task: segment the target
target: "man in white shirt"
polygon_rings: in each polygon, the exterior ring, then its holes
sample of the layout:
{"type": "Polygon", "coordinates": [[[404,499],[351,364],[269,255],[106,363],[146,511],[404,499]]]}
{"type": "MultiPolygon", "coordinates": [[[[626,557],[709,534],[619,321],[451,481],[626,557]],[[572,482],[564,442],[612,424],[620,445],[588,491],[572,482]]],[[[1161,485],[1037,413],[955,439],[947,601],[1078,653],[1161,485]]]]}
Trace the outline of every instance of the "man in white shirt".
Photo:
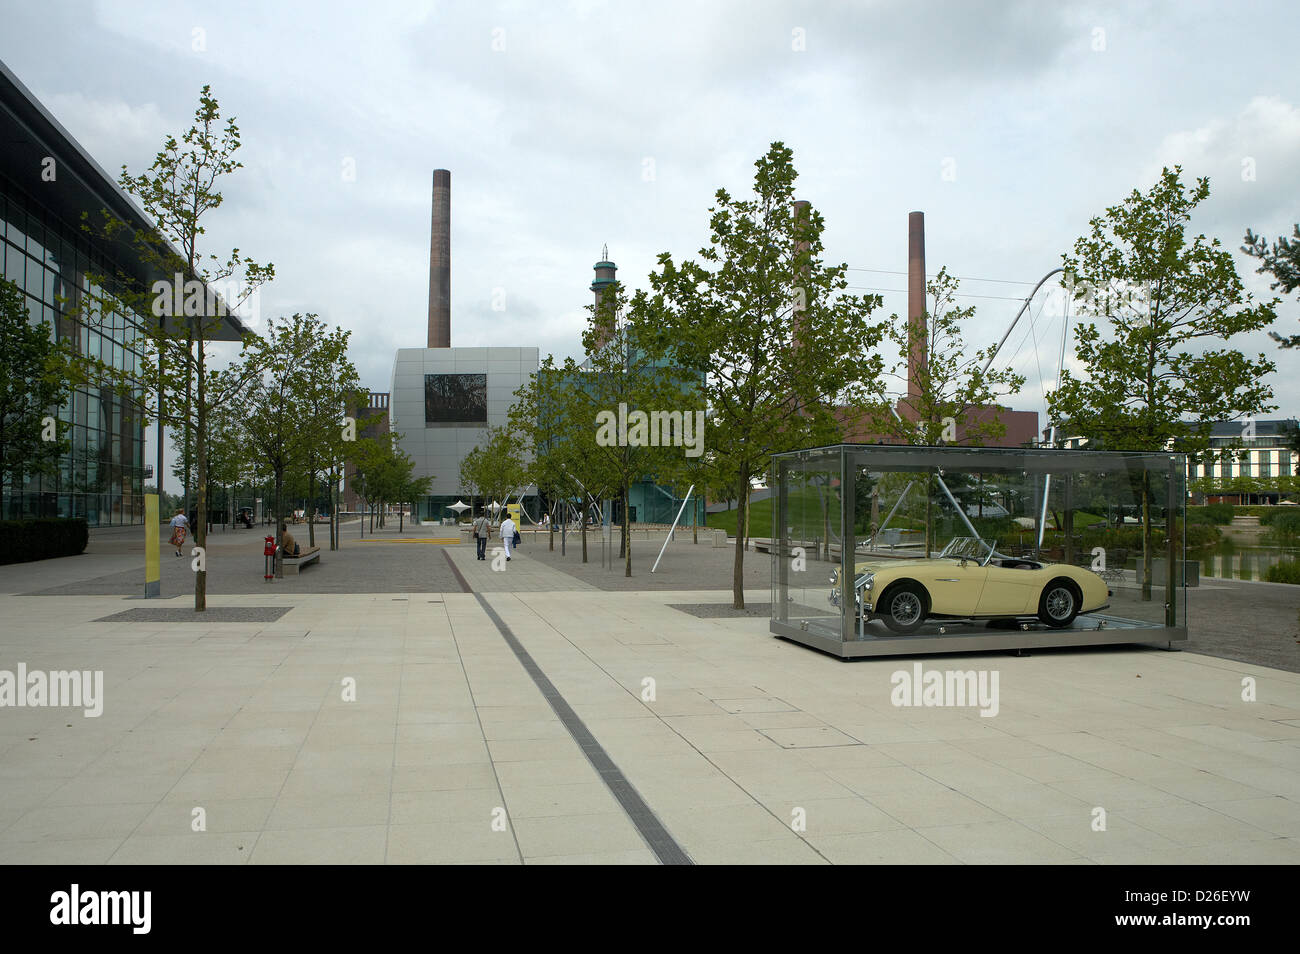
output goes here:
{"type": "Polygon", "coordinates": [[[506,553],[507,561],[511,560],[511,552],[516,526],[509,512],[504,510],[505,516],[500,526],[500,531],[502,540],[506,553]]]}

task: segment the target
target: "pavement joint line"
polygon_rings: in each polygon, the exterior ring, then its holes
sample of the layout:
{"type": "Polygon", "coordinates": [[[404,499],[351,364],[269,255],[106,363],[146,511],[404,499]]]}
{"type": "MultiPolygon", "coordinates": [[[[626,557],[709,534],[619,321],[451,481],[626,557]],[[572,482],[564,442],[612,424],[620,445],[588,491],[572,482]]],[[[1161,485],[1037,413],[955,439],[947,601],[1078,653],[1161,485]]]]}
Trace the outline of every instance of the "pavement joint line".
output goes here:
{"type": "MultiPolygon", "coordinates": [[[[783,824],[786,824],[785,819],[763,801],[755,796],[747,787],[724,770],[706,753],[674,726],[667,722],[664,716],[639,698],[636,693],[623,687],[630,697],[638,701],[662,725],[672,732],[703,759],[729,779],[756,804],[761,806],[771,815],[783,824]]],[[[549,621],[542,617],[535,607],[528,607],[542,623],[564,640],[587,661],[616,684],[621,685],[617,679],[582,647],[577,645],[567,634],[557,628],[549,621]]],[[[830,863],[823,852],[806,838],[801,837],[802,841],[818,855],[830,863]]],[[[868,800],[859,795],[861,800],[870,804],[868,800]]]]}
{"type": "MultiPolygon", "coordinates": [[[[444,609],[453,646],[456,650],[462,676],[473,707],[480,734],[484,737],[485,748],[489,748],[489,765],[491,766],[497,791],[509,822],[509,829],[520,864],[527,864],[518,838],[517,829],[509,810],[508,801],[501,783],[495,760],[490,758],[490,748],[487,744],[486,733],[474,694],[473,687],[455,631],[457,625],[444,605],[444,609]]],[[[391,831],[391,814],[392,794],[390,790],[390,833],[391,831]]]]}
{"type": "Polygon", "coordinates": [[[461,592],[468,593],[472,592],[471,588],[460,570],[455,563],[448,551],[444,550],[442,552],[454,575],[461,588],[461,592]]]}
{"type": "Polygon", "coordinates": [[[601,779],[660,863],[666,865],[694,865],[693,861],[672,836],[576,713],[523,646],[510,628],[481,593],[474,593],[475,597],[530,676],[601,779]]]}

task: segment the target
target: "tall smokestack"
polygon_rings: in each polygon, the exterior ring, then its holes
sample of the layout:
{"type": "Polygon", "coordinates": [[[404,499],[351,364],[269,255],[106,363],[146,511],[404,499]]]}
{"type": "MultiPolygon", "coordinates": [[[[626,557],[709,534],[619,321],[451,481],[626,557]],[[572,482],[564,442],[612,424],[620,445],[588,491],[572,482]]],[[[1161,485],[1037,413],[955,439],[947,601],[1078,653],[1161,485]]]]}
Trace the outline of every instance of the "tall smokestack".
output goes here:
{"type": "Polygon", "coordinates": [[[443,169],[433,171],[431,240],[428,313],[428,348],[451,347],[450,312],[450,171],[443,169]]]}
{"type": "Polygon", "coordinates": [[[925,371],[927,343],[922,335],[925,329],[926,294],[925,246],[924,213],[919,211],[909,213],[908,294],[908,398],[914,398],[920,395],[921,377],[925,371]]]}

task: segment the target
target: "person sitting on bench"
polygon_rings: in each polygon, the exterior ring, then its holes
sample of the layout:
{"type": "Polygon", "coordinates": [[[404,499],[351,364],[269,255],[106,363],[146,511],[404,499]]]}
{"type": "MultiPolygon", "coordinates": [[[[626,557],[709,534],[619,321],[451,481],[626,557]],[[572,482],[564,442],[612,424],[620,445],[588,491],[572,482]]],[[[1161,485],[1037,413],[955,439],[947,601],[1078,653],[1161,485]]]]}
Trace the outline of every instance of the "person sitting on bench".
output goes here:
{"type": "Polygon", "coordinates": [[[288,530],[285,524],[281,523],[280,528],[282,537],[281,546],[284,555],[292,557],[296,557],[300,555],[299,546],[292,535],[288,530]]]}

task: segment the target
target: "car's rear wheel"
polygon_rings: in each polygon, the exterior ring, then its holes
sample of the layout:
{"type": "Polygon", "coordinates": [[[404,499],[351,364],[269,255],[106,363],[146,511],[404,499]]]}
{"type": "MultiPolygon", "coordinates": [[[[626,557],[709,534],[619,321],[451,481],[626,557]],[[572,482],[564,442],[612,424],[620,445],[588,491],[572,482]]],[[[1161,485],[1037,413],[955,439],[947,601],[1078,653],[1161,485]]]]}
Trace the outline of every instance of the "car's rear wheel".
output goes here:
{"type": "Polygon", "coordinates": [[[924,621],[928,611],[928,602],[926,592],[920,584],[909,581],[897,584],[889,590],[876,608],[877,612],[891,631],[903,635],[908,635],[916,631],[924,621]]]}
{"type": "Polygon", "coordinates": [[[1040,621],[1053,628],[1065,628],[1070,626],[1078,614],[1080,606],[1080,598],[1076,587],[1067,579],[1057,579],[1050,582],[1044,589],[1040,599],[1038,614],[1040,621]]]}

